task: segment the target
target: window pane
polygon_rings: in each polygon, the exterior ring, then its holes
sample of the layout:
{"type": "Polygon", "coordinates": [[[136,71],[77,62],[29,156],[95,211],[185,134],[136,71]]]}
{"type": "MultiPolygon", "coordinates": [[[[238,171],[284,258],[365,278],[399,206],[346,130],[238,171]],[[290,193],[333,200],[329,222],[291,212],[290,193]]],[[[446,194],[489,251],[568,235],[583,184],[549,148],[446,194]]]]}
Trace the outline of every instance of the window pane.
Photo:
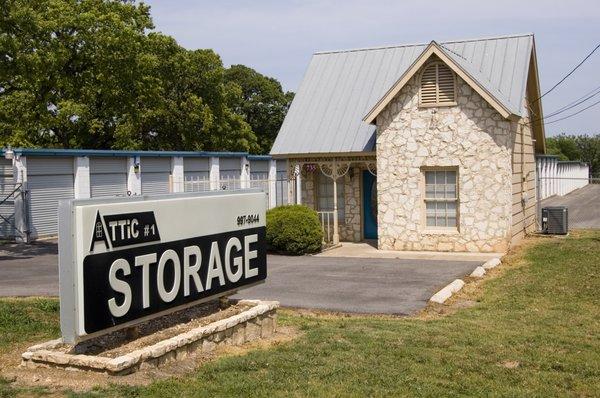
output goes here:
{"type": "Polygon", "coordinates": [[[435,198],[435,185],[433,184],[426,184],[426,198],[435,198]]]}
{"type": "Polygon", "coordinates": [[[450,227],[456,227],[456,217],[448,217],[448,221],[447,226],[450,227]]]}
{"type": "Polygon", "coordinates": [[[456,198],[456,185],[452,184],[446,184],[446,198],[447,198],[451,199],[456,198]]]}
{"type": "Polygon", "coordinates": [[[456,216],[456,202],[447,202],[447,208],[446,206],[448,216],[456,216]]]}
{"type": "Polygon", "coordinates": [[[441,185],[445,184],[445,172],[443,171],[436,171],[436,183],[437,185],[441,185]]]}
{"type": "Polygon", "coordinates": [[[436,213],[436,203],[434,202],[427,202],[426,205],[426,212],[427,216],[434,216],[436,213]]]}
{"type": "Polygon", "coordinates": [[[430,171],[426,171],[425,174],[426,185],[427,184],[435,184],[435,172],[430,171]]]}
{"type": "Polygon", "coordinates": [[[446,183],[449,184],[456,184],[456,172],[454,171],[447,171],[446,174],[446,183]]]}
{"type": "Polygon", "coordinates": [[[427,220],[427,225],[428,227],[435,226],[436,226],[436,224],[435,217],[429,217],[428,215],[427,220]]]}

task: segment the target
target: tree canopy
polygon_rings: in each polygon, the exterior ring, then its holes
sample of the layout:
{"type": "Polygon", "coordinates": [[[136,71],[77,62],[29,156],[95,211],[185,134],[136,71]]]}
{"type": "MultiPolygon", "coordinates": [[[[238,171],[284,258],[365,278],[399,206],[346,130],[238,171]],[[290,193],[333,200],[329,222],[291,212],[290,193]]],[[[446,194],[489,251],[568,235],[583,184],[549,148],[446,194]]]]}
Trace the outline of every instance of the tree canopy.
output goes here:
{"type": "Polygon", "coordinates": [[[582,161],[589,165],[591,174],[595,177],[600,177],[600,136],[580,135],[573,135],[561,134],[555,137],[548,137],[546,140],[547,153],[558,156],[560,160],[582,161]]]}
{"type": "Polygon", "coordinates": [[[35,147],[173,150],[226,150],[268,153],[293,95],[284,92],[278,82],[242,65],[225,68],[219,56],[212,50],[188,50],[178,45],[173,38],[154,31],[149,5],[128,0],[0,0],[0,145],[35,147]]]}

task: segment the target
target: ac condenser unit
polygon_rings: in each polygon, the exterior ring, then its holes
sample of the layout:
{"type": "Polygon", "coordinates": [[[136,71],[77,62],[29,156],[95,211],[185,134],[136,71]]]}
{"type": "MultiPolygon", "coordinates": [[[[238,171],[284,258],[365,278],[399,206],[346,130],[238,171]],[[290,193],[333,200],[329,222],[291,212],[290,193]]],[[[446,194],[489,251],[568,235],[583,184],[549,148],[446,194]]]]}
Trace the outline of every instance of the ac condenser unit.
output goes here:
{"type": "Polygon", "coordinates": [[[568,208],[563,206],[558,206],[556,207],[546,207],[542,208],[542,229],[543,233],[547,234],[558,235],[564,235],[568,233],[568,208]]]}

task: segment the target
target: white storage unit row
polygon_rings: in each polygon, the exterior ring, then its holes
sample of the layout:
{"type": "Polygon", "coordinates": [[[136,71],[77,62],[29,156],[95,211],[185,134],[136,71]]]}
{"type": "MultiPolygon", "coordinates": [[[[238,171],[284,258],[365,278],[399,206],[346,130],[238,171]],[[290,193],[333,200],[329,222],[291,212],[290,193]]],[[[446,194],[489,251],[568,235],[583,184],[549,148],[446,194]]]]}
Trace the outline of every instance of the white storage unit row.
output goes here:
{"type": "Polygon", "coordinates": [[[14,196],[8,196],[13,192],[15,187],[13,177],[12,161],[6,159],[0,158],[0,216],[0,237],[6,238],[14,236],[14,224],[15,220],[14,209],[14,196]]]}
{"type": "Polygon", "coordinates": [[[127,158],[123,157],[90,157],[90,179],[91,197],[127,196],[127,158]]]}
{"type": "Polygon", "coordinates": [[[36,157],[27,158],[27,188],[29,192],[30,229],[33,237],[39,237],[56,235],[58,227],[57,213],[58,209],[58,200],[63,199],[74,198],[74,157],[36,157]]]}
{"type": "Polygon", "coordinates": [[[162,194],[170,192],[170,185],[171,161],[170,157],[141,157],[141,177],[142,193],[143,195],[152,194],[162,194]]]}

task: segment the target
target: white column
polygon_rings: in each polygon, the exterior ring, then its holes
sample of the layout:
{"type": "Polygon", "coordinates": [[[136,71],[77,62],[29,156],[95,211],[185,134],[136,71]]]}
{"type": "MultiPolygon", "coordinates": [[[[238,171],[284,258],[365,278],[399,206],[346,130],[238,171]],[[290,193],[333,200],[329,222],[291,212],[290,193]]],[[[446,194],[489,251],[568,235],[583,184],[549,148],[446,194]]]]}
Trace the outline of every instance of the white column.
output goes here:
{"type": "Polygon", "coordinates": [[[13,160],[13,175],[14,183],[18,184],[27,182],[27,165],[26,156],[22,156],[15,154],[13,160]]]}
{"type": "Polygon", "coordinates": [[[90,178],[89,161],[89,157],[85,156],[79,156],[74,158],[74,168],[75,172],[74,183],[74,199],[83,199],[92,197],[91,196],[90,178]]]}
{"type": "Polygon", "coordinates": [[[219,158],[217,157],[210,157],[209,162],[209,173],[210,189],[213,190],[218,190],[219,188],[220,173],[219,166],[219,158]]]}
{"type": "Polygon", "coordinates": [[[171,192],[177,193],[178,192],[185,192],[184,181],[184,161],[183,157],[172,157],[171,162],[171,192]]]}
{"type": "Polygon", "coordinates": [[[142,195],[141,182],[141,168],[140,159],[139,155],[134,157],[128,157],[128,166],[127,186],[128,192],[131,196],[142,195]]]}
{"type": "Polygon", "coordinates": [[[13,160],[13,180],[15,184],[22,184],[21,193],[15,197],[14,206],[16,236],[15,238],[17,242],[25,243],[29,243],[29,228],[28,221],[26,197],[23,192],[27,190],[27,164],[26,157],[15,154],[13,160]]]}
{"type": "Polygon", "coordinates": [[[248,159],[245,156],[241,158],[240,163],[240,186],[242,189],[246,189],[250,187],[250,164],[248,159]]]}
{"type": "Polygon", "coordinates": [[[277,187],[277,175],[276,160],[273,159],[269,160],[268,179],[268,208],[272,208],[276,207],[277,203],[276,191],[277,187]]]}

